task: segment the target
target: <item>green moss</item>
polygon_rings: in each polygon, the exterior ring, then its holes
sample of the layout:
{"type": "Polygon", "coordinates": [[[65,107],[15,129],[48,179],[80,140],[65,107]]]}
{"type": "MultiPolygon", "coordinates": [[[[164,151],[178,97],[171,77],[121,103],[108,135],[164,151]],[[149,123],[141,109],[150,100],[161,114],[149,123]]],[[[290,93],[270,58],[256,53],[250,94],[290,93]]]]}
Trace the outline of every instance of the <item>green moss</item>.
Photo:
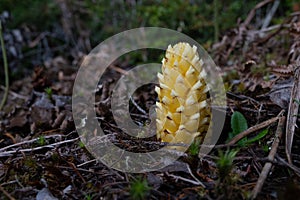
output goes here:
{"type": "Polygon", "coordinates": [[[24,166],[31,169],[36,169],[37,167],[37,165],[36,160],[30,157],[26,157],[24,161],[24,166]]]}
{"type": "Polygon", "coordinates": [[[198,155],[201,143],[201,139],[199,138],[195,138],[194,142],[190,145],[188,152],[190,153],[188,154],[192,156],[196,156],[198,155]]]}
{"type": "Polygon", "coordinates": [[[151,188],[148,185],[148,183],[146,179],[141,179],[143,178],[139,177],[137,179],[132,181],[130,184],[129,190],[131,198],[136,200],[139,199],[145,199],[148,193],[151,188]]]}
{"type": "Polygon", "coordinates": [[[44,146],[46,144],[46,140],[44,136],[43,135],[39,136],[39,137],[37,142],[39,146],[44,146]]]}
{"type": "Polygon", "coordinates": [[[219,173],[219,177],[220,181],[226,181],[226,179],[230,178],[229,173],[230,175],[233,165],[233,160],[235,157],[238,151],[239,150],[228,150],[224,152],[223,151],[219,151],[219,160],[217,161],[217,165],[219,173]]]}

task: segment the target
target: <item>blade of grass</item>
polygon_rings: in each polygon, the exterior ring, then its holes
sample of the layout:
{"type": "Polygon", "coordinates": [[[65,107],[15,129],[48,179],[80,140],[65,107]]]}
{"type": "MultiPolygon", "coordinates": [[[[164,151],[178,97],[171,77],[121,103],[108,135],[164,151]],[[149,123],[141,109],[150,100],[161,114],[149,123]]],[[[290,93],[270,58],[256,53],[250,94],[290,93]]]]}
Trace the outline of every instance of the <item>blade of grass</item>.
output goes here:
{"type": "Polygon", "coordinates": [[[268,133],[269,132],[268,129],[264,129],[264,130],[259,133],[259,134],[252,138],[251,139],[247,139],[246,143],[245,141],[246,145],[247,145],[255,142],[266,136],[268,133]]]}
{"type": "Polygon", "coordinates": [[[2,31],[2,23],[0,19],[0,40],[2,51],[3,60],[5,76],[5,88],[4,95],[1,102],[0,107],[0,109],[1,111],[6,101],[8,96],[9,86],[9,80],[8,67],[7,60],[6,51],[3,38],[2,31]]]}

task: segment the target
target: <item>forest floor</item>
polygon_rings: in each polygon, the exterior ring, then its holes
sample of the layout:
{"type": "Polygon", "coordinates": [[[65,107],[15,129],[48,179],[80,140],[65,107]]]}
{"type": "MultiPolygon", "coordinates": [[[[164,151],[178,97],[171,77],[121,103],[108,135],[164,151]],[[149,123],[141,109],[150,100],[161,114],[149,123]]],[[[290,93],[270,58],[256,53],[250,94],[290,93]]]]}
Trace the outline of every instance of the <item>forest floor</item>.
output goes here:
{"type": "MultiPolygon", "coordinates": [[[[257,196],[257,199],[296,199],[300,192],[300,137],[298,111],[300,92],[299,68],[300,64],[300,13],[294,13],[281,24],[258,30],[250,26],[251,16],[235,28],[226,32],[219,43],[214,44],[209,52],[215,62],[219,66],[227,92],[226,121],[221,135],[217,144],[210,154],[200,158],[189,151],[183,154],[176,162],[161,170],[139,174],[124,173],[110,168],[95,159],[80,140],[74,125],[71,106],[72,89],[78,68],[75,67],[84,55],[75,54],[73,61],[63,56],[58,56],[49,61],[45,67],[37,67],[30,77],[12,81],[10,85],[8,99],[0,115],[0,199],[101,199],[143,199],[246,199],[257,196]],[[238,134],[239,139],[246,139],[246,143],[242,144],[235,138],[228,138],[233,128],[234,120],[232,116],[235,111],[241,113],[238,118],[247,127],[238,134]]],[[[108,69],[96,92],[97,105],[96,110],[106,135],[110,135],[112,140],[119,145],[135,149],[139,148],[140,143],[159,145],[155,137],[142,141],[135,141],[121,132],[115,124],[110,109],[110,94],[117,81],[129,65],[125,63],[116,63],[108,69]]],[[[134,100],[138,106],[147,112],[154,105],[157,97],[151,85],[135,92],[134,100]]],[[[133,104],[130,108],[133,120],[142,124],[151,119],[133,104]]]]}

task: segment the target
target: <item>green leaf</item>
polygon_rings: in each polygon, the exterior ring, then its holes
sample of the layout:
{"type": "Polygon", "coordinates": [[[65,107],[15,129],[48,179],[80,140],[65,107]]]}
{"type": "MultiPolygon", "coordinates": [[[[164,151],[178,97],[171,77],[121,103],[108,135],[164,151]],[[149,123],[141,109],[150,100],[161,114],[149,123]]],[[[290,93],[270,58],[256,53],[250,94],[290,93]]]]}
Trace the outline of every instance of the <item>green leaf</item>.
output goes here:
{"type": "Polygon", "coordinates": [[[233,131],[233,134],[234,136],[248,129],[247,120],[245,118],[240,112],[236,111],[235,111],[232,116],[231,119],[231,127],[233,131]]]}
{"type": "MultiPolygon", "coordinates": [[[[235,111],[232,116],[231,119],[231,124],[232,132],[229,133],[228,141],[230,140],[238,134],[248,129],[247,121],[243,115],[240,112],[236,111],[235,111]]],[[[247,142],[247,138],[242,138],[238,143],[239,145],[244,146],[245,146],[246,142],[247,142]]]]}
{"type": "Polygon", "coordinates": [[[259,134],[252,138],[247,140],[246,143],[247,145],[255,142],[259,140],[267,135],[269,131],[268,129],[264,129],[264,130],[259,133],[259,134]]]}

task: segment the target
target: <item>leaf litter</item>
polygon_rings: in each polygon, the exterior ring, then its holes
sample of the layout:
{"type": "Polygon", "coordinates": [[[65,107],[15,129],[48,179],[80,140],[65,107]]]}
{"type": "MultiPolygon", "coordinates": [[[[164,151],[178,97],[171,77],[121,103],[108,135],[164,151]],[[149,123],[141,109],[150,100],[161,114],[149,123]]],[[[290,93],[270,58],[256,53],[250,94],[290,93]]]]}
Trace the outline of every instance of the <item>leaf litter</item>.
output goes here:
{"type": "MultiPolygon", "coordinates": [[[[270,131],[260,140],[240,148],[233,159],[233,167],[228,173],[231,178],[224,178],[223,183],[219,180],[220,150],[224,151],[235,146],[224,146],[230,129],[225,125],[221,136],[214,150],[202,159],[184,152],[178,161],[160,171],[143,173],[142,177],[149,183],[148,199],[190,199],[198,197],[205,199],[248,199],[255,187],[259,185],[258,181],[266,162],[274,166],[268,170],[263,185],[256,194],[258,199],[278,199],[292,193],[298,195],[300,182],[299,176],[300,158],[298,154],[300,147],[298,114],[299,90],[295,85],[300,83],[296,76],[300,63],[300,13],[294,13],[281,24],[262,29],[258,29],[250,25],[254,12],[250,12],[246,21],[226,33],[218,43],[214,44],[210,51],[215,62],[219,66],[227,87],[227,111],[226,124],[230,124],[230,118],[234,111],[238,111],[244,115],[249,128],[262,124],[272,118],[276,119],[264,125],[270,131]],[[269,157],[269,151],[273,143],[277,139],[275,122],[281,110],[285,110],[285,117],[288,113],[291,120],[286,121],[286,139],[280,138],[273,156],[269,157]]],[[[94,200],[104,197],[119,199],[130,198],[129,188],[135,175],[112,170],[93,158],[80,141],[74,127],[71,110],[71,93],[76,74],[74,64],[79,63],[84,55],[83,51],[74,51],[69,55],[50,57],[43,67],[36,68],[30,78],[25,78],[12,83],[7,104],[0,115],[0,189],[6,198],[25,199],[83,199],[92,196],[94,200]],[[51,88],[51,98],[45,90],[51,88]]],[[[117,127],[112,117],[110,101],[111,92],[117,81],[129,66],[119,61],[112,65],[99,83],[96,93],[96,112],[107,137],[98,139],[100,143],[108,139],[126,150],[144,152],[155,150],[165,145],[160,143],[153,137],[143,140],[130,137],[117,127]]],[[[138,124],[151,123],[151,117],[147,114],[157,99],[152,84],[135,91],[130,108],[131,118],[138,124]]],[[[35,45],[48,38],[40,35],[30,42],[35,45]]],[[[260,125],[256,131],[248,131],[249,136],[254,137],[262,131],[260,125]]],[[[255,9],[265,4],[259,4],[255,9]]],[[[16,32],[19,38],[20,33],[16,32]]]]}

